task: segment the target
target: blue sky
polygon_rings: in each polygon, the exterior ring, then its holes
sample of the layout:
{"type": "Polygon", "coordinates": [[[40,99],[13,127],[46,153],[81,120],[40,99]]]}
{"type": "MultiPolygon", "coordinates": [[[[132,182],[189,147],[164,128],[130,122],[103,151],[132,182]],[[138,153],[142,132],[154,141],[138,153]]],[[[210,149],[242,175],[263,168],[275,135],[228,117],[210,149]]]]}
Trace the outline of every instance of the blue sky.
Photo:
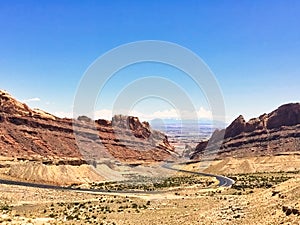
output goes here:
{"type": "MultiPolygon", "coordinates": [[[[214,73],[222,90],[226,107],[226,114],[228,122],[242,113],[247,119],[272,110],[286,102],[299,102],[300,63],[300,2],[287,0],[263,1],[160,1],[156,0],[146,1],[117,1],[0,1],[0,67],[1,89],[5,89],[20,100],[25,100],[31,107],[37,107],[58,115],[70,115],[75,93],[81,78],[88,67],[94,60],[109,50],[125,43],[143,40],[160,40],[173,42],[188,48],[200,56],[214,73]]],[[[174,69],[152,65],[142,65],[122,71],[113,78],[99,97],[97,108],[103,115],[111,109],[114,97],[123,86],[142,76],[153,75],[162,75],[175,82],[179,82],[192,99],[197,109],[203,110],[204,114],[210,110],[201,90],[197,90],[187,78],[178,79],[182,74],[174,69]]],[[[135,109],[137,114],[172,113],[172,107],[158,100],[149,100],[138,103],[135,109]]]]}

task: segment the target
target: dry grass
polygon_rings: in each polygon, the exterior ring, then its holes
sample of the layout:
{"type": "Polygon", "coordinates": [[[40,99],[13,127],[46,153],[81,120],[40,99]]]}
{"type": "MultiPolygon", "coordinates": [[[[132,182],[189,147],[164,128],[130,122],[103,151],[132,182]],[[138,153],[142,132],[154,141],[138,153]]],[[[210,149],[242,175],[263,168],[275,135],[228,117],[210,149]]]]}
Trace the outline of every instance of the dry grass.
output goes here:
{"type": "MultiPolygon", "coordinates": [[[[298,172],[257,172],[230,175],[238,182],[231,189],[213,187],[201,190],[196,184],[188,186],[186,182],[181,183],[176,189],[172,187],[164,187],[169,192],[153,194],[115,194],[99,195],[66,191],[50,190],[16,186],[0,185],[0,224],[107,224],[150,225],[163,224],[168,225],[221,224],[299,224],[300,218],[299,212],[300,208],[300,176],[298,172]]],[[[196,169],[195,165],[188,165],[188,167],[196,169]]]]}

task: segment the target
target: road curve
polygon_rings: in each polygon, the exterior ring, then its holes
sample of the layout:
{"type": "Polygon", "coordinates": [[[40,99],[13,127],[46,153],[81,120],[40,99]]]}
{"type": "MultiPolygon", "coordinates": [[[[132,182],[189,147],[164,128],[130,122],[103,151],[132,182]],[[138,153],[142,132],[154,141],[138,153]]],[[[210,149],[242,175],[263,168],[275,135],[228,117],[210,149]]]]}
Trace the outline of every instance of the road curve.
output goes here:
{"type": "MultiPolygon", "coordinates": [[[[165,193],[169,191],[123,191],[117,190],[85,189],[79,189],[68,187],[59,186],[47,184],[43,184],[27,182],[17,181],[10,180],[0,179],[0,184],[13,185],[29,187],[48,189],[61,190],[75,191],[79,192],[83,192],[99,194],[119,193],[128,194],[152,194],[165,193]]],[[[185,173],[194,174],[202,176],[215,177],[219,182],[219,187],[229,187],[236,182],[233,180],[227,177],[221,175],[217,175],[199,172],[190,171],[179,169],[174,168],[171,166],[175,164],[167,164],[163,166],[163,167],[167,169],[185,173]]]]}
{"type": "Polygon", "coordinates": [[[162,166],[168,169],[176,171],[181,172],[192,174],[203,176],[211,177],[215,177],[219,182],[219,187],[231,187],[235,182],[235,181],[227,177],[221,175],[217,175],[206,173],[191,171],[179,169],[174,168],[171,166],[175,164],[166,164],[162,166]]]}

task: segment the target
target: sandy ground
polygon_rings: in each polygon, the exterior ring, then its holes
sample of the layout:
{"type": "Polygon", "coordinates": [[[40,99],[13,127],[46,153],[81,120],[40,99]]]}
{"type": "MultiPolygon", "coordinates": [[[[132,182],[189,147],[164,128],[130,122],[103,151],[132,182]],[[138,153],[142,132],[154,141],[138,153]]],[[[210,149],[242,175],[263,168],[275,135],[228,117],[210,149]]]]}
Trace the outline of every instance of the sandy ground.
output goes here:
{"type": "Polygon", "coordinates": [[[290,154],[284,154],[276,156],[263,156],[255,157],[233,158],[226,158],[221,160],[217,160],[209,162],[204,162],[191,165],[195,168],[190,167],[190,169],[198,169],[208,173],[225,174],[251,173],[260,172],[269,172],[292,171],[296,171],[300,170],[300,154],[288,153],[290,154]]]}
{"type": "MultiPolygon", "coordinates": [[[[298,171],[292,173],[282,173],[290,178],[268,188],[264,187],[247,188],[240,190],[233,188],[218,188],[200,189],[196,186],[187,187],[171,190],[167,193],[153,194],[115,194],[111,193],[107,195],[99,194],[80,193],[73,191],[51,190],[0,184],[0,224],[108,224],[149,225],[164,224],[168,225],[227,224],[300,224],[300,175],[298,171]],[[293,209],[293,213],[287,215],[285,208],[293,209]]],[[[215,172],[221,173],[226,167],[237,176],[246,176],[239,173],[252,172],[262,171],[261,167],[270,170],[272,164],[275,171],[285,169],[295,171],[298,167],[299,155],[283,155],[283,156],[240,159],[229,159],[213,162],[210,168],[215,172]],[[245,160],[250,163],[243,167],[245,160]]],[[[185,169],[198,170],[200,164],[193,164],[185,167],[185,169]]],[[[274,177],[273,173],[263,173],[263,176],[274,177]]]]}
{"type": "Polygon", "coordinates": [[[193,224],[299,224],[300,219],[299,215],[291,215],[287,216],[282,210],[283,205],[299,208],[300,204],[300,178],[295,177],[270,189],[255,189],[253,193],[244,193],[241,195],[235,195],[233,191],[229,189],[216,189],[215,191],[201,192],[197,190],[182,191],[176,194],[169,194],[164,196],[164,198],[152,196],[147,200],[138,196],[93,195],[66,191],[43,190],[34,188],[0,185],[0,197],[1,201],[0,220],[4,224],[86,224],[90,223],[99,224],[139,224],[144,225],[153,224],[166,224],[170,225],[177,224],[184,224],[188,225],[193,224]],[[9,210],[5,210],[4,204],[10,206],[9,210]],[[272,196],[274,192],[281,193],[274,196],[272,196]]]}
{"type": "Polygon", "coordinates": [[[73,166],[69,165],[44,165],[41,163],[24,163],[22,164],[15,164],[11,166],[7,174],[7,175],[25,180],[36,182],[45,183],[50,183],[62,185],[70,185],[76,183],[87,183],[95,181],[102,181],[103,179],[94,169],[92,166],[88,165],[73,166]]]}

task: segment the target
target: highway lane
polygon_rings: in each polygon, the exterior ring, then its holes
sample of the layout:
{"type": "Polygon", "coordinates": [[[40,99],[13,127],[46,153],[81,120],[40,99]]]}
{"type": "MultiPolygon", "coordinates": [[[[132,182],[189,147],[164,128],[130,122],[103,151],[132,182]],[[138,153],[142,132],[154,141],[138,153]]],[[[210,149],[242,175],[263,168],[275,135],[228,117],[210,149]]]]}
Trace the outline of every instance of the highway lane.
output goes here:
{"type": "MultiPolygon", "coordinates": [[[[92,193],[99,194],[109,194],[113,193],[132,194],[156,194],[169,192],[167,190],[165,191],[138,191],[140,190],[132,191],[108,190],[96,189],[81,189],[83,188],[78,189],[70,187],[56,186],[58,185],[43,184],[27,182],[8,180],[4,179],[0,179],[0,184],[13,185],[29,187],[48,189],[61,190],[92,193]]],[[[167,164],[163,166],[163,167],[167,169],[185,173],[200,175],[200,176],[215,177],[219,182],[219,187],[231,187],[232,183],[233,185],[235,181],[227,177],[221,175],[217,175],[199,172],[183,170],[182,169],[178,169],[171,167],[175,164],[167,164]]]]}
{"type": "Polygon", "coordinates": [[[231,187],[235,182],[235,181],[227,177],[221,175],[217,175],[213,174],[199,172],[191,171],[180,169],[173,168],[172,165],[177,165],[175,164],[166,164],[162,166],[165,168],[179,172],[182,172],[192,174],[203,176],[211,177],[215,177],[219,182],[219,187],[231,187]]]}
{"type": "Polygon", "coordinates": [[[10,180],[0,179],[0,184],[13,185],[28,187],[40,188],[45,189],[63,190],[79,192],[84,192],[97,194],[109,194],[113,193],[132,194],[146,194],[146,193],[150,194],[154,194],[168,192],[166,191],[138,191],[140,190],[132,191],[110,190],[98,189],[94,189],[76,188],[68,187],[53,185],[43,184],[27,182],[19,181],[14,181],[10,180]]]}

